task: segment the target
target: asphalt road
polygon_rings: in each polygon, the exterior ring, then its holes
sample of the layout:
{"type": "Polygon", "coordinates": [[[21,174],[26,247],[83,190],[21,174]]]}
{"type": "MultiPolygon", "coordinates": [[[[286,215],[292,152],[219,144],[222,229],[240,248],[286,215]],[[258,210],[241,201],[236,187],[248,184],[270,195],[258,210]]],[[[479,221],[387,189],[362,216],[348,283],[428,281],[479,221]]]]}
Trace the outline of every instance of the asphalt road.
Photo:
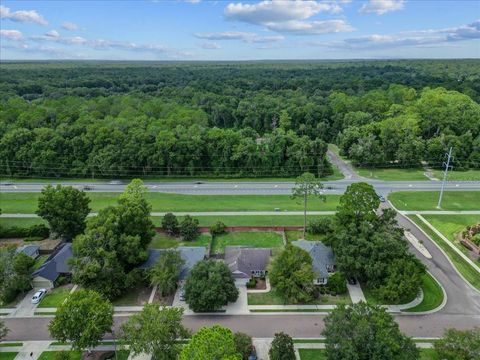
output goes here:
{"type": "MultiPolygon", "coordinates": [[[[152,182],[146,181],[145,184],[149,189],[150,192],[157,192],[199,195],[273,195],[277,194],[290,195],[294,182],[288,182],[207,182],[199,184],[184,182],[152,182]]],[[[383,181],[364,179],[341,180],[325,182],[325,194],[342,194],[349,185],[355,182],[362,181],[368,182],[374,186],[379,194],[385,195],[394,191],[431,191],[440,190],[441,182],[437,181],[383,181]]],[[[46,184],[28,183],[23,183],[19,182],[12,185],[6,186],[0,185],[0,192],[40,192],[46,184]]],[[[446,183],[446,190],[455,191],[480,190],[480,182],[476,181],[458,181],[446,183]]],[[[106,183],[87,184],[92,188],[91,192],[122,192],[126,185],[124,184],[115,185],[106,183]]],[[[60,184],[83,188],[87,183],[58,183],[60,184]]]]}

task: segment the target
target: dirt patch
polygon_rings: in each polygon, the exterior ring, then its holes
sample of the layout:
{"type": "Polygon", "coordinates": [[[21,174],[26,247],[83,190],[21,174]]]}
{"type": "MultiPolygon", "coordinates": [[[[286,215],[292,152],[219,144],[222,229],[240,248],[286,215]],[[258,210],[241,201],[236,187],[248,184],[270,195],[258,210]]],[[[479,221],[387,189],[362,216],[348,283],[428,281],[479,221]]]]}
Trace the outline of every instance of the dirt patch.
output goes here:
{"type": "Polygon", "coordinates": [[[153,302],[164,306],[172,306],[174,298],[174,295],[164,296],[162,296],[160,291],[157,290],[157,291],[154,296],[153,302]]]}
{"type": "Polygon", "coordinates": [[[266,281],[265,279],[257,278],[257,280],[255,288],[252,289],[257,290],[265,290],[267,288],[266,285],[266,281]]]}

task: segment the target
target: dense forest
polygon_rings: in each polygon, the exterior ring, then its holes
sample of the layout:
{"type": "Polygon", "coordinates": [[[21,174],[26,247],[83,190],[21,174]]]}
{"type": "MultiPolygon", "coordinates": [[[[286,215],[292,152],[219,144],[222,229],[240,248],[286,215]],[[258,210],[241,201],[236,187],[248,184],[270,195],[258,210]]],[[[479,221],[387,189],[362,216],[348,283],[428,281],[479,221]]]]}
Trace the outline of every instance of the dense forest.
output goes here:
{"type": "Polygon", "coordinates": [[[308,171],[324,177],[333,171],[326,157],[327,143],[337,143],[342,153],[358,166],[373,167],[416,167],[424,160],[433,167],[441,166],[445,152],[453,145],[456,168],[480,168],[480,60],[406,60],[402,61],[204,63],[112,62],[1,62],[0,71],[0,174],[11,176],[70,176],[109,177],[134,176],[292,176],[308,171]]]}

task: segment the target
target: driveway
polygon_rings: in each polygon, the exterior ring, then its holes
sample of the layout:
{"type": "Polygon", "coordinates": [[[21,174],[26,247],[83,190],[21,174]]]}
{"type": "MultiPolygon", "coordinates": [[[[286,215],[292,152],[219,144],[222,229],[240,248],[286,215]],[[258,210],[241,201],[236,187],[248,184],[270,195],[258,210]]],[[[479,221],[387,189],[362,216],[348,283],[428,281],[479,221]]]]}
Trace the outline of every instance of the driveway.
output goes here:
{"type": "Polygon", "coordinates": [[[38,289],[33,289],[29,292],[28,292],[21,302],[17,305],[16,309],[8,316],[11,317],[24,317],[33,316],[34,314],[35,309],[37,308],[38,304],[33,304],[32,305],[31,300],[33,296],[38,289]]]}

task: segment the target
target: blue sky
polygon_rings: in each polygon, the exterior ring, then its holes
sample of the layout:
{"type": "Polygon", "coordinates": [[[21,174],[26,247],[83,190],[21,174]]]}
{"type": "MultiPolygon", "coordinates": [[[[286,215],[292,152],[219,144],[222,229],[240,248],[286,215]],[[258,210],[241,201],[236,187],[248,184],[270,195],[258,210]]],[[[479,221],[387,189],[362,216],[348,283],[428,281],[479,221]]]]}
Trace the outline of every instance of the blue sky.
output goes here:
{"type": "Polygon", "coordinates": [[[228,60],[283,59],[422,58],[480,58],[480,0],[457,1],[413,0],[326,0],[218,1],[208,0],[64,1],[16,1],[1,0],[0,59],[95,59],[118,60],[228,60]]]}

